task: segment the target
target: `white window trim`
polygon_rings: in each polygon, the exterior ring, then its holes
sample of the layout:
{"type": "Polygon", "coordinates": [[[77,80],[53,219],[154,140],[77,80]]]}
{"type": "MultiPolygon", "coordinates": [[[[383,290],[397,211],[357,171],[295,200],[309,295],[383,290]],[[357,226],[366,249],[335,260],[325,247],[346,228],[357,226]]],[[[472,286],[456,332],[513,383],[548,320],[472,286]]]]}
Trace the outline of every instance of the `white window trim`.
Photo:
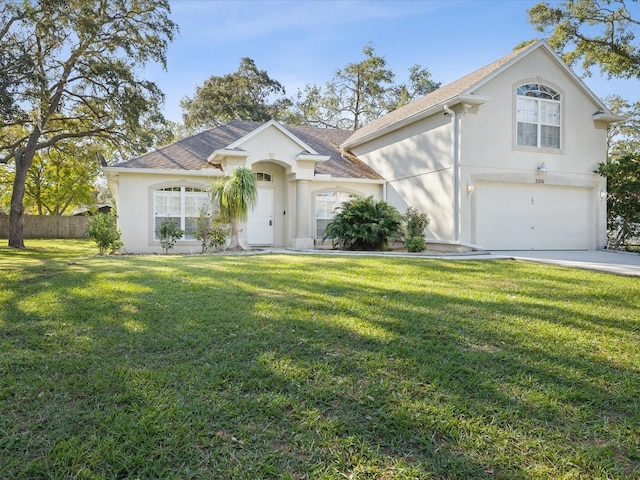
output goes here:
{"type": "Polygon", "coordinates": [[[329,214],[324,216],[318,216],[318,203],[317,196],[330,193],[337,194],[343,194],[350,195],[354,197],[363,197],[365,196],[361,193],[348,188],[335,188],[333,189],[325,189],[318,191],[312,193],[313,197],[313,205],[314,221],[313,223],[314,237],[316,241],[320,241],[323,239],[318,234],[318,220],[332,220],[335,216],[330,214],[346,200],[337,199],[336,204],[329,214]]]}
{"type": "MultiPolygon", "coordinates": [[[[156,192],[170,188],[180,188],[180,207],[181,211],[179,228],[184,231],[186,218],[192,218],[186,215],[186,189],[197,189],[207,194],[211,202],[211,197],[207,190],[209,186],[190,182],[185,183],[181,181],[153,185],[149,187],[149,203],[150,207],[149,218],[149,245],[161,245],[156,233],[156,214],[157,210],[156,199],[156,192]]],[[[187,239],[183,237],[177,243],[187,246],[194,245],[199,245],[199,241],[195,239],[187,239]]]]}
{"type": "Polygon", "coordinates": [[[517,150],[545,153],[560,154],[564,154],[565,122],[564,105],[565,93],[554,84],[537,79],[529,79],[514,84],[512,93],[513,109],[513,148],[517,150]],[[524,98],[537,101],[538,110],[537,121],[537,133],[536,146],[528,145],[522,145],[518,143],[518,123],[524,123],[526,124],[530,122],[520,122],[518,118],[518,98],[524,98]],[[559,100],[520,95],[517,89],[530,84],[535,84],[550,89],[558,96],[559,100]],[[541,101],[559,105],[559,112],[560,118],[559,125],[554,125],[542,122],[541,109],[541,101]],[[541,146],[542,129],[541,127],[546,125],[559,127],[559,147],[547,147],[541,146]]]}

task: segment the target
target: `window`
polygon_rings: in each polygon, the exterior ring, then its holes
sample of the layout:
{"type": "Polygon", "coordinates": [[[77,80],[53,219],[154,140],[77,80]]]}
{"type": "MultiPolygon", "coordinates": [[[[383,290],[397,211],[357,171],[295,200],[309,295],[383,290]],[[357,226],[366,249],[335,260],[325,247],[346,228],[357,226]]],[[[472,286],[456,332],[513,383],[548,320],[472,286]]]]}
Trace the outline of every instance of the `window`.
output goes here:
{"type": "Polygon", "coordinates": [[[209,194],[204,190],[198,188],[188,187],[168,187],[160,189],[154,191],[154,239],[158,240],[157,232],[162,222],[166,219],[171,218],[178,224],[180,229],[184,231],[183,240],[195,240],[196,219],[200,214],[202,207],[208,212],[210,211],[210,201],[209,194]]]}
{"type": "Polygon", "coordinates": [[[517,88],[517,105],[516,109],[517,133],[516,143],[520,146],[526,146],[556,149],[560,148],[561,95],[554,90],[541,84],[525,84],[517,88]]]}
{"type": "Polygon", "coordinates": [[[254,174],[257,182],[258,181],[270,182],[272,181],[272,177],[271,174],[267,173],[259,172],[254,174]]]}
{"type": "Polygon", "coordinates": [[[316,239],[322,239],[327,225],[333,218],[335,214],[335,209],[340,206],[345,202],[357,197],[357,195],[345,192],[328,192],[322,194],[316,195],[316,239]]]}

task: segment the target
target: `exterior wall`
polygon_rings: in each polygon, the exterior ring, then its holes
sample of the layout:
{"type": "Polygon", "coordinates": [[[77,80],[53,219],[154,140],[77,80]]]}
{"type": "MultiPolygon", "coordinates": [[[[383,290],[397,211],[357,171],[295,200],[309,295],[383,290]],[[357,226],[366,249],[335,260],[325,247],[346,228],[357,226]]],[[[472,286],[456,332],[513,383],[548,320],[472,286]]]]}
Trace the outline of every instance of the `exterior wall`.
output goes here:
{"type": "MultiPolygon", "coordinates": [[[[258,188],[273,189],[274,194],[273,217],[274,247],[313,248],[315,235],[315,195],[320,192],[345,191],[382,199],[383,186],[377,181],[336,179],[323,175],[315,178],[314,172],[315,162],[323,158],[307,154],[303,146],[274,126],[270,126],[234,145],[234,152],[243,152],[241,156],[232,155],[218,159],[228,175],[234,168],[245,166],[257,173],[261,172],[271,175],[271,181],[258,181],[258,188]]],[[[123,252],[134,253],[161,253],[162,249],[159,242],[154,239],[153,191],[159,188],[174,186],[186,186],[206,189],[223,174],[216,169],[211,176],[202,175],[202,171],[156,173],[134,172],[108,172],[110,186],[114,191],[118,213],[118,222],[124,244],[123,252]]],[[[178,240],[171,253],[199,253],[201,244],[197,241],[178,240]]],[[[247,221],[239,224],[239,243],[247,247],[247,221]]]]}
{"type": "Polygon", "coordinates": [[[475,244],[476,218],[474,185],[478,182],[506,182],[520,184],[541,183],[548,185],[584,188],[588,190],[589,228],[588,248],[599,248],[606,244],[606,203],[601,194],[606,190],[605,180],[593,172],[606,158],[606,124],[592,120],[592,115],[600,108],[573,77],[543,48],[537,48],[471,93],[491,100],[467,110],[458,104],[455,108],[458,177],[456,182],[452,168],[454,160],[452,131],[454,118],[437,113],[427,118],[354,148],[353,153],[372,167],[388,181],[386,188],[387,199],[402,211],[409,205],[427,213],[432,219],[426,235],[439,240],[475,244]],[[550,86],[562,95],[561,118],[561,148],[556,150],[516,146],[516,88],[523,83],[538,83],[550,86]],[[543,162],[549,171],[543,178],[537,169],[543,162]],[[458,216],[453,212],[458,203],[458,216]]]}
{"type": "MultiPolygon", "coordinates": [[[[122,240],[124,244],[122,251],[126,253],[161,253],[162,249],[159,242],[153,239],[154,232],[153,201],[153,191],[159,188],[173,186],[186,186],[206,189],[210,187],[213,181],[213,177],[201,177],[157,174],[155,175],[125,174],[120,173],[118,180],[117,208],[118,226],[122,232],[122,240]]],[[[200,251],[200,244],[196,241],[180,241],[171,252],[178,253],[196,253],[200,251]]]]}
{"type": "Polygon", "coordinates": [[[386,179],[386,199],[403,214],[409,205],[428,214],[431,222],[427,230],[427,237],[442,240],[451,240],[453,230],[453,213],[452,140],[451,117],[445,116],[444,112],[390,133],[364,145],[355,147],[352,152],[386,179]]]}
{"type": "Polygon", "coordinates": [[[494,181],[527,184],[542,182],[546,185],[567,186],[588,188],[590,218],[589,249],[603,247],[606,241],[606,203],[601,198],[600,192],[606,190],[606,180],[593,172],[599,163],[606,160],[606,124],[592,120],[592,115],[600,108],[550,55],[545,49],[539,48],[478,89],[474,94],[490,97],[490,101],[460,116],[460,211],[461,241],[475,243],[474,210],[474,192],[467,192],[467,186],[480,181],[494,181]],[[538,83],[550,86],[561,94],[561,149],[546,149],[516,146],[516,88],[523,83],[538,83]],[[549,172],[543,178],[537,170],[543,162],[549,172]]]}

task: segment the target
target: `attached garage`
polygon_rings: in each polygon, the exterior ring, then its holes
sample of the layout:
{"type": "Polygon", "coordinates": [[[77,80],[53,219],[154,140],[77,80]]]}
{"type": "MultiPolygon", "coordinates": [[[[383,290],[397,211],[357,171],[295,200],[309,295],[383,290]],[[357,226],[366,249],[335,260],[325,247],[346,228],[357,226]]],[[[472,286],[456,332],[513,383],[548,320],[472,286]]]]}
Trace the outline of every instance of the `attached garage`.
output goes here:
{"type": "Polygon", "coordinates": [[[589,188],[538,184],[486,182],[478,182],[476,186],[475,211],[475,221],[476,243],[486,249],[499,250],[589,250],[589,188]]]}

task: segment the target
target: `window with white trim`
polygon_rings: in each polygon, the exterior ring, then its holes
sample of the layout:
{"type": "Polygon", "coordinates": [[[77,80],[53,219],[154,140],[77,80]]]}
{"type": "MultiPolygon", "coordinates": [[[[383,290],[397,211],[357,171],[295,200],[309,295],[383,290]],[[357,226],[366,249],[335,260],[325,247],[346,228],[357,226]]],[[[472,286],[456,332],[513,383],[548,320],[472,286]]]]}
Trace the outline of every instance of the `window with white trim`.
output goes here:
{"type": "Polygon", "coordinates": [[[272,178],[271,174],[262,172],[256,172],[258,173],[254,173],[254,175],[256,179],[256,181],[265,182],[272,182],[272,178]]]}
{"type": "Polygon", "coordinates": [[[517,145],[543,148],[560,149],[561,145],[561,97],[558,92],[541,84],[532,83],[522,85],[517,88],[516,102],[517,100],[516,115],[517,128],[516,141],[517,145]]]}
{"type": "Polygon", "coordinates": [[[346,192],[326,192],[315,196],[316,222],[316,239],[322,240],[327,224],[334,218],[336,208],[340,206],[345,202],[357,197],[358,195],[346,192]]]}
{"type": "Polygon", "coordinates": [[[195,240],[196,219],[200,214],[201,208],[210,213],[211,202],[208,192],[202,189],[182,186],[183,187],[168,187],[159,189],[154,191],[154,239],[159,240],[157,233],[163,220],[172,218],[184,233],[183,240],[195,240]]]}

